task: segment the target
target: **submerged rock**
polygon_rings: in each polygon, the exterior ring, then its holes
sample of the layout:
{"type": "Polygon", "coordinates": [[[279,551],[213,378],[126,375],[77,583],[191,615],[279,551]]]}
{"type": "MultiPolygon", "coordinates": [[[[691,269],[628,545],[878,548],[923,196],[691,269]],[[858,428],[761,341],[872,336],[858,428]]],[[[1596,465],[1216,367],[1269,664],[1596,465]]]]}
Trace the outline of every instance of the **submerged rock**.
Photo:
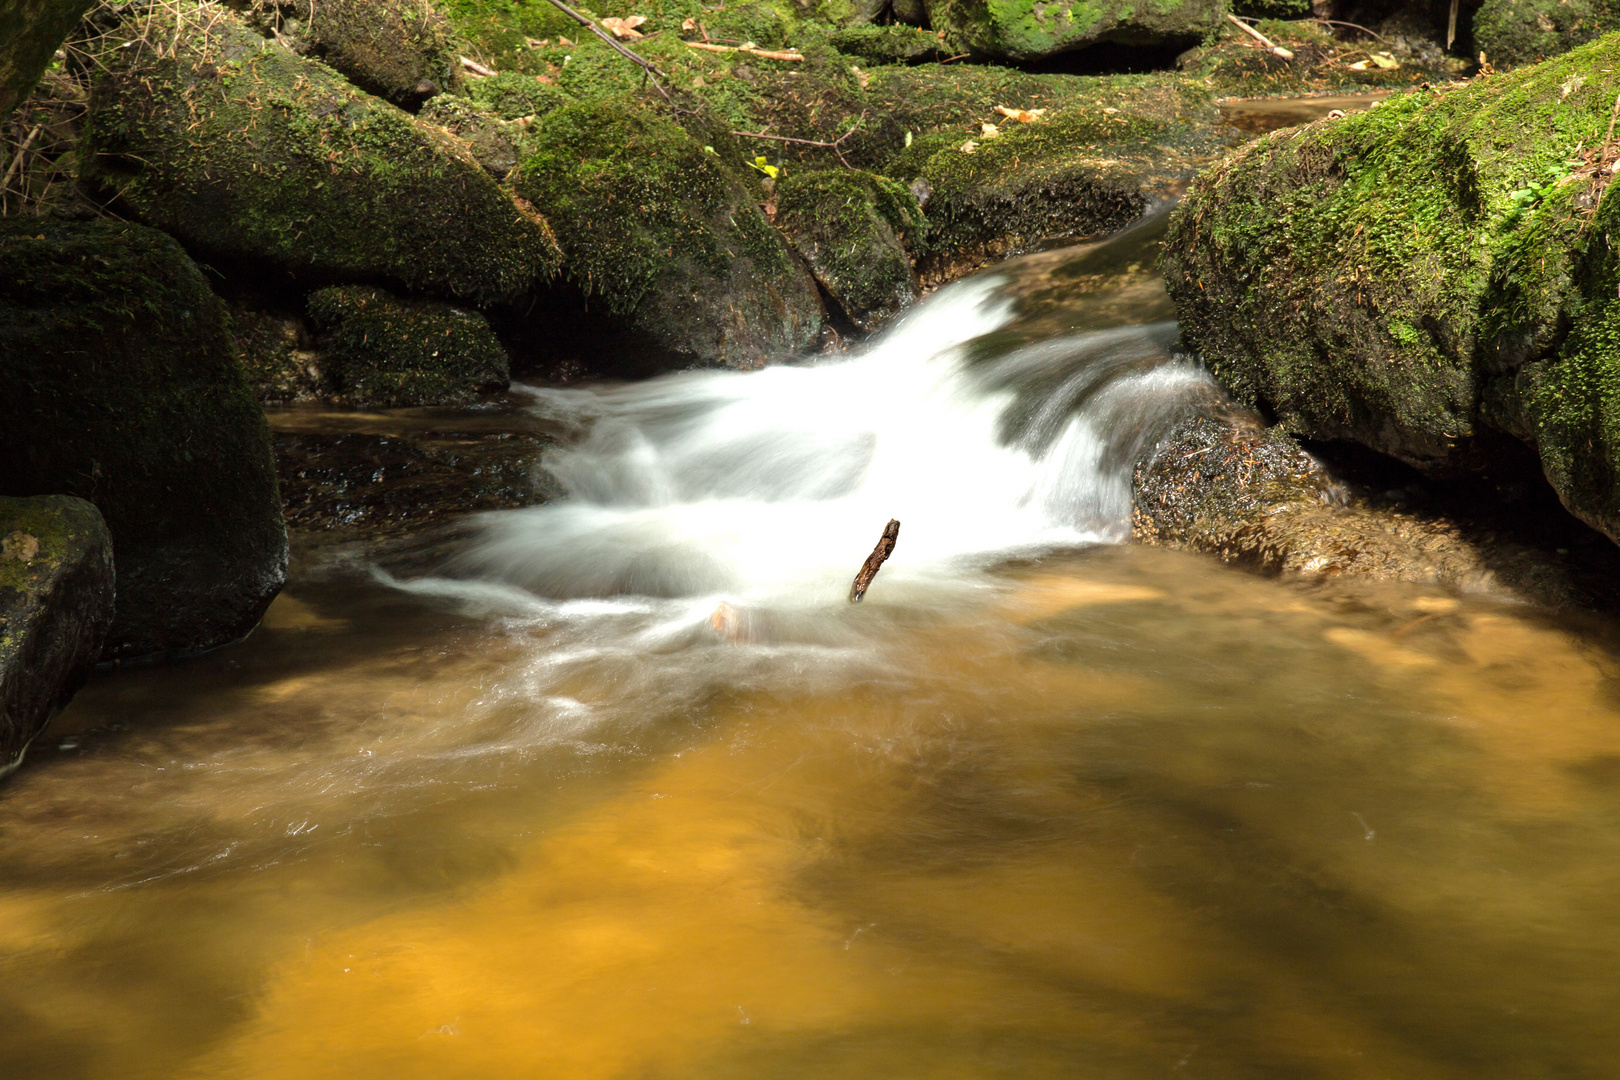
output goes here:
{"type": "Polygon", "coordinates": [[[16,765],[28,744],[84,682],[98,657],[114,612],[114,576],[112,540],[101,514],[89,503],[66,495],[29,498],[0,497],[0,776],[16,765]]]}
{"type": "Polygon", "coordinates": [[[802,349],[816,339],[821,325],[821,305],[812,279],[761,212],[758,193],[725,166],[712,146],[700,143],[656,107],[627,97],[603,102],[571,104],[550,112],[534,126],[535,147],[514,180],[516,189],[551,221],[565,256],[565,275],[584,295],[591,309],[604,311],[630,339],[680,365],[758,366],[768,358],[802,349]]]}
{"type": "Polygon", "coordinates": [[[557,248],[543,219],[499,188],[456,138],[352,87],[329,68],[255,35],[228,9],[205,4],[206,19],[190,15],[177,27],[169,8],[157,7],[117,35],[139,31],[137,44],[103,53],[87,122],[84,179],[132,217],[170,233],[204,254],[325,281],[384,280],[414,292],[483,304],[515,299],[550,277],[557,269],[557,248]],[[145,41],[175,42],[176,49],[159,51],[145,41]]]}
{"type": "Polygon", "coordinates": [[[296,51],[324,61],[362,89],[402,107],[413,109],[435,94],[459,91],[464,80],[459,57],[463,49],[450,22],[426,0],[320,0],[320,4],[273,3],[260,9],[276,34],[296,51]]]}
{"type": "Polygon", "coordinates": [[[175,240],[138,225],[102,221],[76,224],[11,221],[0,227],[0,495],[72,494],[96,504],[111,531],[118,565],[117,612],[102,653],[105,660],[184,655],[234,641],[251,630],[285,580],[288,552],[264,416],[249,391],[236,357],[225,308],[175,240]]]}
{"type": "Polygon", "coordinates": [[[989,57],[1026,62],[1100,43],[1189,47],[1211,33],[1222,23],[1226,10],[1225,0],[1161,0],[1145,4],[1124,0],[926,0],[930,24],[967,49],[989,57]]]}
{"type": "Polygon", "coordinates": [[[794,172],[779,181],[776,190],[777,211],[775,224],[790,238],[820,284],[860,330],[871,331],[918,298],[919,287],[908,257],[908,247],[918,247],[926,238],[927,222],[912,192],[895,181],[853,169],[805,173],[794,172]]]}
{"type": "Polygon", "coordinates": [[[509,357],[482,315],[435,302],[402,300],[380,289],[350,286],[318,290],[308,298],[308,314],[318,336],[324,396],[360,407],[375,407],[468,404],[481,394],[506,389],[509,379],[509,357]]]}
{"type": "Polygon", "coordinates": [[[1352,440],[1435,473],[1466,463],[1492,429],[1517,435],[1537,449],[1548,478],[1569,510],[1614,538],[1620,538],[1620,402],[1610,389],[1620,377],[1620,261],[1608,239],[1620,233],[1620,204],[1609,189],[1615,148],[1604,140],[1620,83],[1620,35],[1611,36],[1549,62],[1451,90],[1408,93],[1367,112],[1258,139],[1201,176],[1172,220],[1164,253],[1166,280],[1188,339],[1229,391],[1279,418],[1290,430],[1315,438],[1352,440]]]}

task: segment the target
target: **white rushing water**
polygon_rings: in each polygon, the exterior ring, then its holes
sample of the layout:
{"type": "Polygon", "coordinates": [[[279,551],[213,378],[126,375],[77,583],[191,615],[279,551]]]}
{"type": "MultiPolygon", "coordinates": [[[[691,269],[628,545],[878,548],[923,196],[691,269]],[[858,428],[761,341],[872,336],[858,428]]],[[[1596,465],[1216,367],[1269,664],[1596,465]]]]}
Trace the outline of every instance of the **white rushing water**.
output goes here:
{"type": "Polygon", "coordinates": [[[754,371],[691,371],[631,384],[581,389],[519,388],[549,425],[574,434],[544,462],[566,494],[544,506],[482,515],[474,539],[446,565],[447,578],[415,582],[411,589],[491,600],[504,596],[583,616],[676,599],[693,620],[721,603],[799,610],[844,602],[851,578],[891,517],[902,522],[899,543],[872,594],[918,601],[920,592],[969,581],[978,566],[1045,550],[1121,540],[1128,534],[1131,470],[1136,458],[1184,403],[1211,393],[1207,375],[1173,350],[1177,333],[1171,322],[1088,330],[1083,319],[1070,332],[1040,340],[1018,332],[1019,306],[1006,273],[988,273],[942,289],[911,311],[860,354],[754,371]]]}

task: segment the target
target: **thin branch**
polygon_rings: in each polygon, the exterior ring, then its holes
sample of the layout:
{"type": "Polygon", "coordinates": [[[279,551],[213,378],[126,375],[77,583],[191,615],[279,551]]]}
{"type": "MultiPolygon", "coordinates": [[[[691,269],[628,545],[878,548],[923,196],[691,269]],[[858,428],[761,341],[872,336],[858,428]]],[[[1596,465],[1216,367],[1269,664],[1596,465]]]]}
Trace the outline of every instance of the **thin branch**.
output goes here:
{"type": "Polygon", "coordinates": [[[673,108],[674,102],[666,88],[657,80],[670,78],[652,63],[621,44],[607,32],[587,17],[569,6],[561,0],[548,0],[551,4],[566,15],[591,31],[617,52],[643,68],[653,85],[673,108]]]}
{"type": "Polygon", "coordinates": [[[1289,59],[1293,58],[1293,53],[1279,46],[1240,19],[1236,16],[1228,14],[1227,18],[1234,25],[1280,58],[1289,59]]]}
{"type": "Polygon", "coordinates": [[[733,136],[747,138],[766,140],[825,149],[831,149],[845,168],[854,169],[844,156],[841,149],[841,144],[852,135],[859,130],[867,115],[864,111],[855,125],[834,141],[813,140],[768,134],[763,132],[753,133],[738,131],[730,132],[733,136]]]}
{"type": "Polygon", "coordinates": [[[1387,40],[1377,33],[1361,25],[1345,21],[1320,18],[1312,18],[1311,21],[1327,25],[1342,26],[1361,31],[1382,43],[1388,44],[1387,40]]]}

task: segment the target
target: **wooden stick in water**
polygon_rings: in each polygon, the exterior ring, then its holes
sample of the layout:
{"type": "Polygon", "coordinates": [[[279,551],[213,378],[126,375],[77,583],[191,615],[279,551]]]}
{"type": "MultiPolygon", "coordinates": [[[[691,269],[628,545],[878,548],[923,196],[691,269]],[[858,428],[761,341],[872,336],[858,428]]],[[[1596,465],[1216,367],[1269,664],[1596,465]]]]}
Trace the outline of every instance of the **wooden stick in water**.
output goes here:
{"type": "Polygon", "coordinates": [[[851,604],[860,602],[882,565],[892,553],[897,542],[900,525],[899,520],[891,519],[886,526],[880,539],[871,554],[866,560],[853,582],[849,597],[851,604]]]}

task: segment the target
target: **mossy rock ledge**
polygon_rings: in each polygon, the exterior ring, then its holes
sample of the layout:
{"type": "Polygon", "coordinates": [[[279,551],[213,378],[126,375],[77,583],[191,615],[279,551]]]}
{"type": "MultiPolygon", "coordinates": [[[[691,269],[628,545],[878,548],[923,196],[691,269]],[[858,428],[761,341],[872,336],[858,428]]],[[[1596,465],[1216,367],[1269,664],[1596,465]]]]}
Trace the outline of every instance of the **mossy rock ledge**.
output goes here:
{"type": "Polygon", "coordinates": [[[369,282],[391,284],[410,292],[483,304],[514,300],[550,278],[557,268],[558,251],[545,221],[498,186],[456,138],[356,88],[331,69],[253,33],[230,10],[210,4],[189,11],[177,29],[169,9],[158,7],[140,17],[138,41],[179,42],[173,53],[142,44],[107,50],[93,87],[82,178],[129,216],[167,232],[206,257],[272,267],[314,283],[369,282]]]}
{"type": "MultiPolygon", "coordinates": [[[[565,254],[565,275],[593,311],[640,347],[663,357],[662,366],[722,366],[747,369],[815,343],[822,325],[822,306],[811,276],[760,210],[761,190],[723,165],[720,151],[700,142],[656,107],[625,96],[601,102],[570,104],[549,112],[532,128],[535,149],[522,163],[513,181],[516,190],[550,220],[565,254]]],[[[733,144],[721,143],[736,157],[733,144]]]]}
{"type": "Polygon", "coordinates": [[[1186,338],[1233,395],[1274,414],[1291,431],[1321,439],[1349,439],[1436,473],[1467,463],[1494,429],[1516,435],[1537,449],[1545,473],[1567,508],[1614,539],[1620,536],[1620,260],[1609,239],[1620,234],[1620,202],[1599,159],[1620,80],[1620,35],[1612,35],[1551,61],[1446,91],[1409,93],[1365,113],[1315,123],[1257,140],[1202,175],[1171,220],[1163,255],[1166,278],[1186,338]]]}
{"type": "Polygon", "coordinates": [[[117,611],[102,651],[105,660],[187,655],[236,640],[253,628],[286,578],[288,551],[265,416],[250,394],[235,354],[225,307],[175,240],[143,226],[113,222],[47,223],[10,221],[0,225],[0,496],[70,494],[95,504],[111,529],[117,568],[117,611]]]}
{"type": "Polygon", "coordinates": [[[1472,28],[1475,47],[1497,68],[1506,68],[1545,60],[1620,28],[1620,4],[1599,0],[1486,0],[1474,13],[1472,28]]]}
{"type": "Polygon", "coordinates": [[[927,222],[912,192],[896,182],[870,173],[853,170],[790,173],[778,183],[776,224],[792,241],[817,280],[858,329],[872,331],[918,298],[919,287],[908,256],[908,246],[917,247],[926,239],[927,222]]]}
{"type": "Polygon", "coordinates": [[[15,106],[27,96],[61,44],[91,5],[91,0],[0,0],[0,118],[7,116],[15,106]]]}
{"type": "Polygon", "coordinates": [[[0,498],[0,776],[16,765],[29,742],[85,681],[101,650],[114,611],[114,572],[111,536],[97,508],[81,499],[57,495],[32,498],[0,498]]]}
{"type": "Polygon", "coordinates": [[[308,298],[308,312],[321,352],[320,368],[327,382],[327,397],[360,407],[463,405],[475,401],[480,394],[505,390],[509,382],[509,357],[482,315],[436,302],[403,300],[379,289],[366,287],[335,287],[317,291],[308,298]]]}
{"type": "Polygon", "coordinates": [[[410,110],[438,93],[459,91],[464,80],[459,57],[463,48],[450,21],[425,0],[320,0],[319,4],[295,3],[267,4],[259,7],[259,21],[267,21],[295,51],[324,61],[362,89],[410,110]]]}
{"type": "Polygon", "coordinates": [[[1195,45],[1222,23],[1228,6],[1223,0],[991,0],[927,0],[930,25],[945,31],[949,39],[976,53],[990,57],[1020,61],[1034,60],[1100,43],[1131,45],[1195,45]]]}

